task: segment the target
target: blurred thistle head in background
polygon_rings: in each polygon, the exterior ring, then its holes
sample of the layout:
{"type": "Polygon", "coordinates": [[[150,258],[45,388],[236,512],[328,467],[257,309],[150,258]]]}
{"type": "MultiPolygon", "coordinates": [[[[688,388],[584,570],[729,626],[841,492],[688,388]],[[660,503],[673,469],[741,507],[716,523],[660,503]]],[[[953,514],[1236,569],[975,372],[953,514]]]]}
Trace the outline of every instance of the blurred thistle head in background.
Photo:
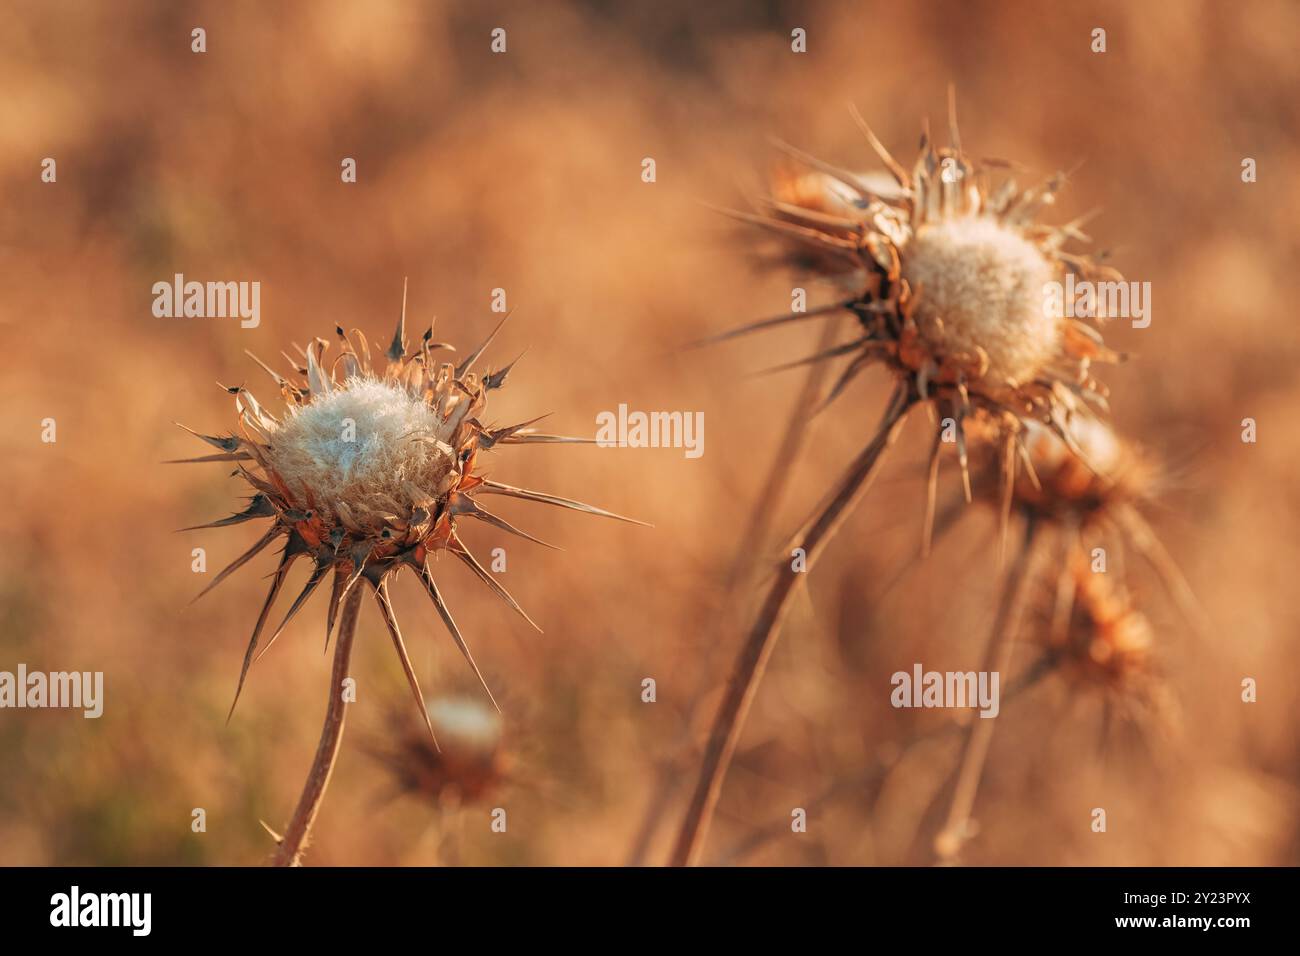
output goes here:
{"type": "Polygon", "coordinates": [[[1077,551],[1067,557],[1060,584],[1041,609],[1034,639],[1043,653],[1032,672],[1057,672],[1072,693],[1099,695],[1102,707],[1104,733],[1115,716],[1155,738],[1166,737],[1178,731],[1179,710],[1156,653],[1154,634],[1148,618],[1140,611],[1121,578],[1094,572],[1085,553],[1077,551]]]}
{"type": "MultiPolygon", "coordinates": [[[[1073,415],[1067,423],[1070,445],[1048,428],[1034,422],[1022,422],[1023,469],[1016,477],[1011,496],[1011,511],[1036,524],[1039,535],[1050,534],[1058,538],[1064,568],[1070,568],[1085,553],[1093,554],[1090,573],[1116,577],[1115,594],[1126,594],[1127,552],[1130,548],[1150,565],[1188,625],[1204,640],[1213,631],[1204,612],[1179,567],[1159,539],[1143,512],[1154,504],[1168,479],[1162,462],[1137,443],[1117,433],[1109,423],[1089,414],[1073,415]]],[[[976,498],[998,505],[1002,470],[993,453],[981,454],[974,477],[976,498]]],[[[950,501],[937,520],[938,534],[948,530],[959,513],[961,501],[950,501]]],[[[1058,600],[1070,601],[1075,579],[1064,573],[1058,585],[1058,600]]]]}
{"type": "MultiPolygon", "coordinates": [[[[1154,655],[1154,630],[1129,590],[1126,550],[1131,548],[1148,561],[1190,627],[1203,638],[1211,632],[1204,612],[1173,558],[1167,553],[1141,511],[1155,501],[1165,476],[1160,462],[1136,443],[1119,435],[1109,423],[1090,415],[1074,415],[1068,423],[1073,449],[1047,428],[1032,422],[1024,423],[1025,467],[1015,480],[1011,511],[1036,527],[1037,538],[1054,540],[1060,556],[1058,573],[1044,573],[1038,580],[1047,601],[1035,634],[1044,654],[1031,669],[1031,676],[1056,671],[1073,687],[1102,690],[1107,721],[1114,712],[1145,728],[1173,731],[1178,713],[1154,655]]],[[[999,493],[999,468],[993,454],[983,454],[975,474],[975,496],[996,505],[999,493]]],[[[961,500],[950,501],[938,521],[945,532],[961,510],[961,500]]]]}
{"type": "Polygon", "coordinates": [[[514,759],[505,742],[502,715],[476,698],[459,695],[436,696],[428,703],[428,715],[440,746],[433,748],[426,734],[413,732],[410,724],[395,711],[391,714],[390,731],[385,740],[372,748],[376,756],[388,769],[396,792],[428,801],[438,807],[448,809],[489,798],[508,782],[514,759]]]}

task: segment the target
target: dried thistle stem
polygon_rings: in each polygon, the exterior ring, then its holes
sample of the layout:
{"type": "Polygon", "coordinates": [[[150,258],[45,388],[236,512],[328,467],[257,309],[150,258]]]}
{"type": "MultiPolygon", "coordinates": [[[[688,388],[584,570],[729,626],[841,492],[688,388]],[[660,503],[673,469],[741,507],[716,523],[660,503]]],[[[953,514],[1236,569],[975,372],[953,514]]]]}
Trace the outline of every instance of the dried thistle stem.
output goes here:
{"type": "MultiPolygon", "coordinates": [[[[742,584],[752,572],[755,555],[761,553],[771,532],[773,518],[784,495],[792,474],[786,463],[798,460],[807,441],[809,430],[809,409],[817,408],[824,399],[825,383],[829,369],[825,363],[816,363],[810,366],[801,389],[794,403],[776,455],[745,527],[745,532],[734,552],[723,587],[724,602],[712,615],[714,628],[724,625],[724,608],[732,607],[742,584]]],[[[656,833],[682,781],[683,766],[695,746],[690,731],[700,698],[695,695],[687,704],[683,720],[686,730],[681,748],[690,752],[662,763],[642,820],[637,829],[626,866],[640,866],[644,862],[656,833]]],[[[831,315],[826,319],[816,351],[821,352],[831,347],[837,339],[840,325],[839,316],[831,315]]]]}
{"type": "Polygon", "coordinates": [[[340,621],[332,669],[330,693],[325,720],[317,750],[296,809],[273,860],[274,866],[298,866],[314,821],[323,799],[340,748],[347,706],[342,697],[342,683],[349,675],[350,661],[363,589],[355,584],[345,601],[340,621]]]}
{"type": "Polygon", "coordinates": [[[787,564],[782,565],[753,627],[741,649],[708,740],[697,785],[680,830],[670,861],[673,866],[693,866],[703,845],[737,743],[753,699],[799,580],[838,530],[850,510],[870,486],[884,452],[894,441],[915,398],[900,385],[872,441],[852,464],[826,506],[808,528],[797,546],[805,553],[805,572],[797,572],[787,564]]]}
{"type": "MultiPolygon", "coordinates": [[[[934,840],[935,852],[940,862],[953,862],[969,837],[971,815],[996,724],[997,718],[984,719],[976,716],[972,721],[964,743],[957,780],[945,825],[934,840]]],[[[1009,666],[1016,632],[1025,606],[1033,576],[1031,569],[1037,528],[1035,518],[1027,516],[1023,540],[1005,577],[983,665],[984,671],[1005,674],[1009,666]]]]}

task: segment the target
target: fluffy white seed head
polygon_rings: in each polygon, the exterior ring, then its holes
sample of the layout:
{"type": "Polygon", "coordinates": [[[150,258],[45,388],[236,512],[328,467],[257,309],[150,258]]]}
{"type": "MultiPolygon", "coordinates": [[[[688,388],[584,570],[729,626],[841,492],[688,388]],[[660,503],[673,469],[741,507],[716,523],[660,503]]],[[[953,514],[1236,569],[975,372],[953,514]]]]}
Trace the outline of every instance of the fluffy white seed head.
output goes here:
{"type": "Polygon", "coordinates": [[[377,515],[398,509],[402,518],[423,502],[416,495],[434,500],[447,490],[458,468],[455,454],[433,409],[402,387],[370,378],[352,378],[303,406],[291,408],[279,428],[272,433],[268,457],[273,468],[294,494],[310,493],[319,508],[341,501],[362,524],[377,522],[377,515]]]}
{"type": "Polygon", "coordinates": [[[500,715],[477,700],[460,697],[445,697],[432,701],[428,706],[428,713],[440,740],[447,740],[466,749],[489,750],[495,748],[500,739],[502,728],[500,715]]]}
{"type": "Polygon", "coordinates": [[[996,386],[1012,381],[1022,385],[1033,379],[1059,351],[1059,321],[1044,309],[1044,285],[1056,278],[1055,270],[1038,248],[1018,232],[987,216],[977,216],[943,220],[923,225],[909,243],[903,256],[902,272],[913,288],[922,287],[916,317],[921,333],[942,358],[963,353],[974,356],[977,345],[988,355],[989,365],[984,379],[996,386]]]}

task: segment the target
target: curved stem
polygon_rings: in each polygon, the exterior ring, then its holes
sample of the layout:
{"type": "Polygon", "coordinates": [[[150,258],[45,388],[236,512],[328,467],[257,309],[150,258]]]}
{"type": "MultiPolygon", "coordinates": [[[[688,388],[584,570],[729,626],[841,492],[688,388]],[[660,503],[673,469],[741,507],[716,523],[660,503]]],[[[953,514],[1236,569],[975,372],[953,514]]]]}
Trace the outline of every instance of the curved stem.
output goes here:
{"type": "Polygon", "coordinates": [[[314,821],[322,801],[340,748],[347,706],[342,694],[342,683],[347,678],[363,588],[355,586],[346,599],[339,626],[331,677],[331,686],[326,715],[317,751],[296,809],[273,860],[274,866],[298,866],[314,821]]]}
{"type": "Polygon", "coordinates": [[[670,861],[675,866],[693,865],[705,839],[738,739],[782,623],[787,615],[796,585],[811,566],[825,544],[831,540],[850,510],[870,485],[885,449],[891,445],[915,399],[900,385],[874,437],[843,477],[827,505],[807,529],[797,547],[804,552],[804,568],[798,572],[788,563],[783,563],[753,627],[742,646],[708,740],[697,785],[680,830],[670,861]]]}
{"type": "MultiPolygon", "coordinates": [[[[956,784],[945,825],[935,839],[935,852],[940,862],[953,862],[970,835],[971,815],[996,725],[996,718],[986,719],[975,715],[967,732],[956,784]]],[[[1014,642],[1033,577],[1031,567],[1037,530],[1034,517],[1026,517],[1023,541],[1003,582],[1000,600],[983,662],[984,671],[1006,674],[1009,668],[1014,642]]]]}
{"type": "MultiPolygon", "coordinates": [[[[772,521],[793,474],[788,463],[799,458],[808,440],[811,409],[815,409],[823,399],[824,385],[829,369],[825,361],[810,365],[801,389],[794,403],[777,452],[745,527],[745,531],[733,554],[722,588],[723,603],[712,612],[710,631],[717,631],[727,624],[725,613],[753,568],[756,555],[762,553],[771,532],[772,521]]],[[[687,754],[661,764],[625,866],[641,866],[648,855],[656,832],[671,806],[681,782],[687,754]]],[[[691,731],[701,697],[697,695],[688,699],[682,718],[685,729],[678,750],[690,748],[693,757],[694,740],[691,731]]],[[[835,314],[827,318],[815,353],[820,353],[834,346],[842,323],[835,314]]],[[[706,648],[701,670],[711,674],[712,656],[706,648]]]]}

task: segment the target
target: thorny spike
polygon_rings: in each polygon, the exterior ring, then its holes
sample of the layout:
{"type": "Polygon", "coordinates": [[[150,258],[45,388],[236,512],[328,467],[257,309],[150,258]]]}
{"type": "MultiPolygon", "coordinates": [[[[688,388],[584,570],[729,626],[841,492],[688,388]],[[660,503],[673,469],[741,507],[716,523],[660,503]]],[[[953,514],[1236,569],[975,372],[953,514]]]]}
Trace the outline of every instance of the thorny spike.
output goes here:
{"type": "Polygon", "coordinates": [[[389,360],[395,362],[402,358],[405,353],[406,346],[405,335],[405,327],[407,300],[407,291],[408,279],[404,276],[402,304],[400,316],[394,336],[386,355],[389,360]]]}
{"type": "Polygon", "coordinates": [[[849,108],[852,117],[874,151],[898,183],[904,189],[910,189],[910,178],[903,166],[896,161],[883,144],[876,136],[854,104],[850,103],[849,108]]]}
{"type": "Polygon", "coordinates": [[[1067,631],[1075,602],[1077,585],[1070,559],[1078,547],[1079,539],[1078,528],[1071,521],[1063,531],[1063,557],[1057,583],[1052,617],[1050,634],[1054,643],[1062,643],[1067,631]]]}
{"type": "Polygon", "coordinates": [[[936,428],[928,463],[927,494],[922,536],[921,555],[922,559],[928,558],[931,552],[936,511],[939,467],[942,444],[942,428],[936,428]]]}
{"type": "Polygon", "coordinates": [[[276,571],[248,644],[242,665],[236,691],[227,718],[227,724],[232,716],[243,688],[257,645],[258,639],[265,625],[272,607],[281,589],[290,567],[302,552],[286,547],[276,571]]]}
{"type": "Polygon", "coordinates": [[[1036,491],[1041,491],[1042,487],[1028,449],[1024,443],[1022,435],[1017,430],[1015,437],[1017,451],[1025,470],[1026,476],[1036,491]]]}
{"type": "Polygon", "coordinates": [[[499,713],[500,709],[491,692],[447,606],[430,572],[426,562],[417,569],[417,575],[428,593],[450,634],[471,667],[492,704],[499,713]]]}
{"type": "Polygon", "coordinates": [[[872,190],[856,175],[825,162],[777,138],[771,138],[774,147],[786,153],[795,159],[837,180],[856,192],[865,199],[877,198],[877,194],[872,190]]]}
{"type": "Polygon", "coordinates": [[[188,604],[193,604],[267,547],[282,530],[278,525],[273,525],[252,547],[223,570],[198,594],[188,604]]]}
{"type": "Polygon", "coordinates": [[[948,116],[950,143],[951,148],[960,155],[961,146],[957,120],[956,99],[956,92],[955,85],[950,83],[948,87],[948,116]]]}
{"type": "Polygon", "coordinates": [[[259,366],[270,375],[277,385],[284,387],[290,384],[286,379],[267,365],[255,355],[246,349],[245,353],[259,366]]]}
{"type": "Polygon", "coordinates": [[[964,413],[954,408],[955,434],[963,485],[963,489],[966,503],[970,504],[973,499],[966,442],[964,431],[964,413]]]}
{"type": "Polygon", "coordinates": [[[1154,569],[1181,612],[1201,641],[1210,640],[1213,630],[1209,616],[1200,603],[1182,571],[1147,521],[1135,508],[1129,506],[1122,509],[1117,517],[1136,549],[1154,569]]]}
{"type": "Polygon", "coordinates": [[[1002,498],[1000,503],[999,526],[998,567],[1003,567],[1005,563],[1007,535],[1010,523],[1015,479],[1015,466],[1016,462],[1014,434],[1009,432],[1003,439],[1001,470],[1001,488],[1002,498]]]}
{"type": "Polygon", "coordinates": [[[271,517],[275,515],[275,508],[265,494],[258,493],[251,498],[249,507],[243,511],[209,523],[185,528],[179,530],[184,531],[224,527],[238,524],[251,519],[262,517],[271,517]]]}
{"type": "Polygon", "coordinates": [[[871,340],[867,337],[849,342],[801,359],[760,370],[754,375],[766,375],[801,367],[850,353],[868,345],[871,340]]]}
{"type": "Polygon", "coordinates": [[[764,200],[763,205],[788,219],[803,220],[804,224],[817,228],[837,230],[847,232],[856,232],[862,224],[857,220],[826,213],[777,200],[764,200]]]}
{"type": "Polygon", "coordinates": [[[478,348],[468,355],[464,361],[455,368],[455,379],[461,379],[470,370],[475,362],[490,345],[506,322],[512,313],[508,312],[506,314],[478,348]]]}
{"type": "Polygon", "coordinates": [[[521,353],[517,358],[502,368],[483,377],[483,385],[486,390],[492,390],[502,387],[505,383],[508,375],[513,368],[525,353],[521,353]]]}
{"type": "Polygon", "coordinates": [[[708,206],[718,213],[748,224],[772,231],[840,257],[855,267],[861,267],[857,244],[848,240],[831,237],[815,229],[786,222],[768,217],[718,207],[708,206]]]}
{"type": "Polygon", "coordinates": [[[376,600],[393,642],[412,693],[436,750],[441,751],[416,674],[409,658],[389,597],[387,578],[382,578],[374,587],[376,600]]]}
{"type": "Polygon", "coordinates": [[[866,352],[856,357],[848,364],[820,404],[814,413],[819,413],[827,408],[843,391],[862,370],[870,365],[873,357],[870,353],[866,352]]]}
{"type": "Polygon", "coordinates": [[[532,490],[512,486],[502,483],[485,479],[479,493],[503,495],[546,504],[648,527],[654,527],[646,522],[620,515],[582,502],[532,490]]]}
{"type": "Polygon", "coordinates": [[[173,422],[179,427],[205,442],[224,452],[231,453],[238,451],[244,440],[236,436],[221,438],[201,434],[178,422],[173,422]]]}
{"type": "Polygon", "coordinates": [[[1049,419],[1048,423],[1054,435],[1062,441],[1070,452],[1095,474],[1102,474],[1077,442],[1067,421],[1063,420],[1057,406],[1054,404],[1049,406],[1049,419]]]}
{"type": "Polygon", "coordinates": [[[541,627],[533,621],[511,594],[490,574],[481,565],[465,545],[453,531],[450,551],[463,562],[487,585],[512,608],[531,626],[539,633],[544,633],[541,627]]]}
{"type": "Polygon", "coordinates": [[[825,305],[806,311],[781,315],[753,322],[688,344],[687,348],[700,347],[714,344],[764,329],[821,316],[850,308],[853,300],[825,305]]]}
{"type": "Polygon", "coordinates": [[[280,624],[268,640],[264,648],[255,658],[255,662],[260,660],[270,649],[288,624],[309,598],[321,581],[331,565],[329,561],[317,559],[310,576],[303,589],[293,603],[280,624]]]}
{"type": "Polygon", "coordinates": [[[524,431],[501,439],[499,443],[506,444],[572,443],[595,444],[597,439],[537,433],[529,431],[524,431]]]}
{"type": "Polygon", "coordinates": [[[160,463],[170,464],[175,463],[205,463],[239,461],[249,461],[254,460],[253,456],[243,452],[233,452],[231,453],[219,453],[191,458],[166,460],[160,463]]]}
{"type": "Polygon", "coordinates": [[[328,651],[330,641],[347,576],[340,567],[336,567],[329,604],[327,611],[327,628],[323,653],[328,651]]]}
{"type": "Polygon", "coordinates": [[[547,418],[553,413],[548,413],[515,425],[482,431],[479,442],[480,446],[489,449],[499,442],[504,442],[512,436],[547,418]]]}
{"type": "Polygon", "coordinates": [[[476,518],[490,524],[499,529],[554,550],[564,550],[560,547],[548,543],[515,527],[505,520],[485,510],[466,494],[454,494],[451,498],[449,504],[449,510],[452,515],[463,515],[476,518]]]}
{"type": "Polygon", "coordinates": [[[354,566],[354,570],[348,577],[338,597],[338,605],[345,598],[365,570],[370,549],[369,543],[363,541],[354,547],[351,555],[354,566]]]}
{"type": "Polygon", "coordinates": [[[259,819],[259,823],[270,836],[277,845],[283,843],[283,836],[270,827],[265,821],[259,819]]]}
{"type": "Polygon", "coordinates": [[[286,351],[281,350],[282,355],[294,370],[297,374],[305,376],[308,373],[306,367],[298,364],[298,361],[291,356],[286,351]]]}
{"type": "Polygon", "coordinates": [[[440,342],[433,342],[432,339],[434,332],[434,325],[431,321],[430,327],[423,334],[421,348],[427,352],[438,350],[456,351],[455,346],[450,343],[440,342]]]}

